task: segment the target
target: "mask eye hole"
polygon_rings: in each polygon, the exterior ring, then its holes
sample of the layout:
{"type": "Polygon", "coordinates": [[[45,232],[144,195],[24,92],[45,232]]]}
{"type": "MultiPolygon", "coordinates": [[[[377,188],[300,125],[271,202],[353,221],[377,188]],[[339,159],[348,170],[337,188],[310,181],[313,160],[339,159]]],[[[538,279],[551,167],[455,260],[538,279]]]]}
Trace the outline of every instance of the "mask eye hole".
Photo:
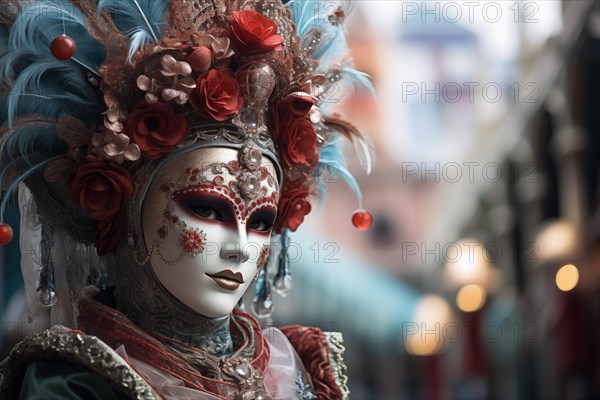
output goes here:
{"type": "Polygon", "coordinates": [[[249,228],[252,230],[260,232],[266,232],[272,229],[272,223],[269,222],[264,220],[255,220],[248,224],[249,228]]]}
{"type": "Polygon", "coordinates": [[[188,204],[187,207],[192,213],[202,218],[209,220],[215,221],[224,222],[224,218],[222,214],[216,209],[211,206],[202,204],[188,204]]]}
{"type": "Polygon", "coordinates": [[[259,210],[252,214],[247,224],[248,228],[256,232],[265,233],[270,232],[273,226],[275,219],[276,213],[274,209],[267,208],[259,210]]]}
{"type": "Polygon", "coordinates": [[[177,193],[175,197],[177,204],[191,217],[196,217],[207,221],[224,222],[228,223],[236,219],[228,200],[212,194],[199,191],[177,193]]]}

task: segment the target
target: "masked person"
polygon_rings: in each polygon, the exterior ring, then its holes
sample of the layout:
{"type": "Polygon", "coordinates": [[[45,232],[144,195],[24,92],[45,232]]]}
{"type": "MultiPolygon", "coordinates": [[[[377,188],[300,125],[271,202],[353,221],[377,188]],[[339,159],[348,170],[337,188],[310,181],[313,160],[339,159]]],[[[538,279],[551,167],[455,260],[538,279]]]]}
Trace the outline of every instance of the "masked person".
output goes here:
{"type": "MultiPolygon", "coordinates": [[[[1,21],[7,32],[0,62],[3,75],[2,183],[1,217],[12,194],[19,194],[21,265],[25,281],[30,318],[47,317],[54,327],[31,335],[18,344],[0,365],[0,398],[45,399],[272,399],[348,398],[341,336],[302,326],[262,329],[254,317],[235,307],[255,279],[254,311],[259,318],[272,313],[271,286],[284,293],[292,289],[287,256],[288,232],[297,230],[323,187],[319,177],[333,166],[354,182],[343,167],[338,138],[345,137],[353,141],[366,168],[370,169],[371,148],[367,138],[324,106],[344,79],[365,84],[365,76],[340,62],[346,51],[342,28],[343,7],[328,15],[318,2],[183,0],[162,1],[122,0],[8,1],[1,21]],[[272,233],[281,242],[276,275],[266,273],[272,255],[272,233]],[[24,249],[37,249],[28,257],[24,249]]],[[[360,207],[353,219],[357,227],[367,227],[370,215],[360,207]]],[[[3,223],[0,242],[11,241],[11,228],[3,223]]]]}

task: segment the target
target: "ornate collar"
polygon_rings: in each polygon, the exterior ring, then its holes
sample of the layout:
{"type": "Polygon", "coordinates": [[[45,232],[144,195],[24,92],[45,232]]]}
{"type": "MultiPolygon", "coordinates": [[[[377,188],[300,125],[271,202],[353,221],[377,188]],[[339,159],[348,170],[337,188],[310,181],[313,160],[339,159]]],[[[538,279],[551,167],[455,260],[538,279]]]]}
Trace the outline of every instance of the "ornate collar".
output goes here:
{"type": "Polygon", "coordinates": [[[201,349],[186,345],[171,339],[155,337],[137,327],[125,315],[90,298],[82,298],[78,304],[80,314],[78,318],[79,327],[89,335],[95,335],[115,349],[123,345],[130,356],[174,376],[183,380],[186,386],[228,398],[241,398],[248,395],[252,398],[271,398],[274,394],[268,393],[263,380],[263,374],[270,360],[270,351],[257,321],[248,314],[235,310],[231,316],[231,333],[235,348],[232,357],[219,358],[201,349]]]}

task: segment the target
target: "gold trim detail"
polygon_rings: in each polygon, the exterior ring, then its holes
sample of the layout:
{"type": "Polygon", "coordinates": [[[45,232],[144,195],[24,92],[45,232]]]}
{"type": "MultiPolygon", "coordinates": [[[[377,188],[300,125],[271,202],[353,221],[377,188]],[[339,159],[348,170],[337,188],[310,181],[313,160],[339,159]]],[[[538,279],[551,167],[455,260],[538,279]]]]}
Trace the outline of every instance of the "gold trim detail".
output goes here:
{"type": "Polygon", "coordinates": [[[161,400],[151,387],[130,365],[111,348],[96,337],[73,331],[67,332],[60,332],[50,329],[27,337],[15,346],[7,358],[0,363],[0,399],[10,399],[17,398],[25,372],[29,363],[39,360],[63,359],[83,365],[94,371],[114,384],[115,388],[137,400],[161,400]]]}

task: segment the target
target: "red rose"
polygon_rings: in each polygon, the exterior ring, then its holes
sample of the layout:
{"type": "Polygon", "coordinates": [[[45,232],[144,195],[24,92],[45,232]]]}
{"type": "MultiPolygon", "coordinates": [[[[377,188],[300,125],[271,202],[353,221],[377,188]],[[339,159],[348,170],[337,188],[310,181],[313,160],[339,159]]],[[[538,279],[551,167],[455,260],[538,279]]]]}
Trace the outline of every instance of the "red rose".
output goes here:
{"type": "Polygon", "coordinates": [[[71,181],[69,190],[72,201],[80,206],[88,212],[93,219],[100,221],[105,220],[116,214],[121,208],[123,202],[131,200],[133,193],[133,186],[129,172],[115,163],[111,162],[99,161],[92,156],[88,155],[85,160],[86,162],[77,169],[75,175],[71,181]]]}
{"type": "Polygon", "coordinates": [[[304,218],[311,210],[311,205],[308,201],[309,190],[306,186],[306,179],[303,177],[296,180],[288,182],[284,187],[282,191],[282,195],[279,202],[277,218],[274,225],[275,232],[279,234],[283,228],[289,228],[293,233],[304,220],[304,218]]]}
{"type": "Polygon", "coordinates": [[[226,68],[218,70],[213,69],[202,75],[197,79],[196,88],[190,97],[190,102],[196,113],[205,118],[209,118],[218,121],[224,121],[228,116],[237,112],[242,107],[242,99],[240,95],[239,83],[235,79],[231,70],[226,68]]]}
{"type": "Polygon", "coordinates": [[[278,135],[279,141],[280,154],[284,168],[289,168],[292,166],[301,166],[311,168],[317,164],[319,158],[319,154],[317,150],[317,137],[312,124],[306,117],[295,117],[287,120],[280,126],[278,135]]]}
{"type": "Polygon", "coordinates": [[[301,92],[294,92],[278,102],[275,108],[273,126],[275,134],[278,138],[282,136],[282,128],[289,119],[306,116],[314,104],[314,100],[309,94],[301,92]]]}
{"type": "Polygon", "coordinates": [[[110,218],[99,222],[96,234],[96,248],[98,255],[102,256],[108,253],[115,254],[118,245],[125,233],[125,218],[126,214],[125,210],[125,206],[123,203],[122,209],[110,218]]]}
{"type": "Polygon", "coordinates": [[[273,125],[273,130],[275,134],[275,139],[279,144],[281,157],[285,167],[300,166],[311,168],[315,166],[318,161],[317,138],[312,123],[305,117],[308,113],[314,104],[314,101],[308,93],[297,92],[289,95],[278,103],[275,109],[273,125]]]}
{"type": "Polygon", "coordinates": [[[258,13],[252,10],[243,10],[245,11],[234,12],[230,22],[232,33],[231,39],[233,47],[241,53],[245,53],[278,51],[282,50],[282,40],[281,36],[277,35],[277,26],[273,21],[258,13]]]}
{"type": "Polygon", "coordinates": [[[300,92],[295,92],[290,94],[283,99],[278,102],[277,107],[277,112],[279,117],[283,119],[287,117],[296,116],[306,116],[314,104],[314,100],[308,93],[300,92]]]}
{"type": "Polygon", "coordinates": [[[128,135],[139,147],[143,156],[149,159],[157,159],[174,150],[177,145],[185,138],[189,131],[187,121],[183,114],[175,114],[169,106],[159,102],[153,104],[149,104],[142,100],[136,104],[136,105],[124,122],[124,133],[128,135]]]}

